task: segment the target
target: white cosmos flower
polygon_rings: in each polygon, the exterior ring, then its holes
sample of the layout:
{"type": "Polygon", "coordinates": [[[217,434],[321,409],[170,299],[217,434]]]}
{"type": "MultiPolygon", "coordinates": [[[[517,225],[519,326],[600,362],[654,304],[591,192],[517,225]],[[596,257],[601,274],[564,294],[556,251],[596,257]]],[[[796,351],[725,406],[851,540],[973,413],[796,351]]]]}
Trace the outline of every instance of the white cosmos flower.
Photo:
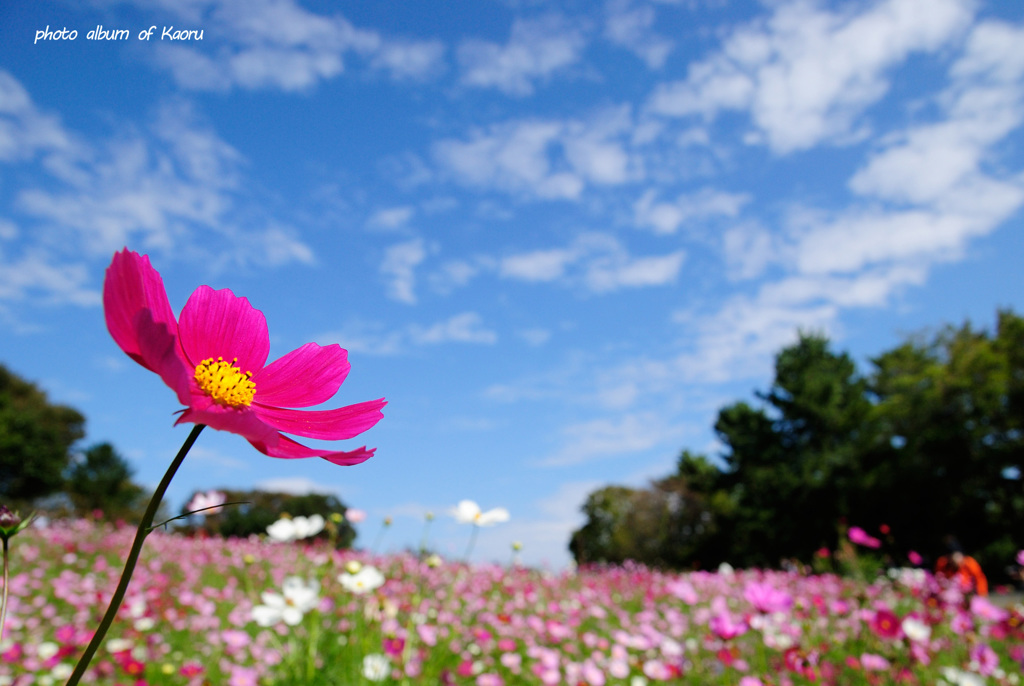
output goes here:
{"type": "Polygon", "coordinates": [[[382,654],[371,654],[365,656],[363,660],[362,671],[364,677],[369,680],[374,681],[383,681],[390,673],[390,663],[386,656],[382,654]]]}
{"type": "Polygon", "coordinates": [[[461,500],[453,511],[453,514],[457,521],[464,523],[470,523],[479,526],[491,526],[499,523],[508,521],[510,517],[508,510],[504,508],[495,508],[482,513],[478,504],[470,500],[461,500]]]}
{"type": "Polygon", "coordinates": [[[924,642],[929,640],[931,631],[930,627],[923,622],[912,617],[907,617],[902,621],[901,626],[904,633],[911,641],[920,642],[924,642]]]}
{"type": "Polygon", "coordinates": [[[299,516],[291,518],[281,518],[267,528],[267,533],[273,541],[283,542],[298,540],[314,536],[324,529],[325,519],[317,513],[309,517],[299,516]]]}
{"type": "Polygon", "coordinates": [[[360,567],[357,571],[353,572],[346,571],[338,576],[338,580],[347,591],[357,594],[363,594],[371,592],[381,586],[385,581],[384,575],[377,569],[370,565],[365,565],[360,567]]]}
{"type": "Polygon", "coordinates": [[[307,583],[301,577],[291,576],[284,580],[281,594],[270,592],[263,592],[261,596],[263,603],[252,608],[252,618],[259,626],[268,627],[283,621],[290,626],[299,625],[305,613],[314,608],[318,605],[319,583],[314,580],[307,583]]]}

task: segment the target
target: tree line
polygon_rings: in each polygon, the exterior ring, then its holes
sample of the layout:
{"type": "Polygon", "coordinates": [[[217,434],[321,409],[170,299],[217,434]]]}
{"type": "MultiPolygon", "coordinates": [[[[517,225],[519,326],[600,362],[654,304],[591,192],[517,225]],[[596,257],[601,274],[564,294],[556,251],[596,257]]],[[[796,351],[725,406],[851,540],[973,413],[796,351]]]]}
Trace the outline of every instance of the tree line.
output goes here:
{"type": "Polygon", "coordinates": [[[669,568],[712,568],[725,561],[735,566],[776,567],[789,558],[808,562],[823,549],[835,549],[848,525],[887,532],[889,564],[904,565],[911,550],[934,560],[952,535],[998,579],[1024,542],[1024,318],[1002,310],[992,332],[963,325],[913,337],[870,360],[870,368],[862,374],[847,353],[834,351],[826,336],[805,333],[776,355],[774,382],[752,402],[741,400],[720,409],[713,428],[724,449],[716,459],[684,450],[674,472],[641,489],[612,485],[591,493],[582,508],[587,522],[571,536],[570,549],[577,563],[636,561],[669,568]]]}
{"type": "MultiPolygon", "coordinates": [[[[85,417],[77,409],[51,402],[43,390],[0,364],[0,503],[23,514],[36,511],[56,516],[75,516],[134,523],[139,520],[151,497],[151,491],[134,481],[134,470],[110,443],[104,442],[85,447],[79,445],[85,434],[85,417]]],[[[242,537],[262,533],[284,513],[294,516],[319,514],[325,517],[346,511],[347,507],[334,495],[313,493],[304,495],[233,489],[224,491],[227,501],[235,503],[218,511],[176,520],[174,526],[183,532],[242,537]]],[[[355,537],[355,530],[345,521],[335,524],[335,539],[341,547],[349,547],[355,537]]],[[[156,521],[168,520],[173,517],[164,506],[156,521]]]]}

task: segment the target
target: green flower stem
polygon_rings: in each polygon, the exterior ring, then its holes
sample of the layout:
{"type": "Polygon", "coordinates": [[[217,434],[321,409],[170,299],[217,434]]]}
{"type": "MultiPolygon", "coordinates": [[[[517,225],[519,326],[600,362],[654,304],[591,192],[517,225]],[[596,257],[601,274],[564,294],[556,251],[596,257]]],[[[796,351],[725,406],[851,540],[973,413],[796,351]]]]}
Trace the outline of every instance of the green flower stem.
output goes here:
{"type": "Polygon", "coordinates": [[[421,557],[426,555],[428,551],[428,547],[429,533],[432,521],[432,518],[428,518],[425,523],[422,538],[420,545],[420,553],[421,557]]]}
{"type": "Polygon", "coordinates": [[[0,643],[2,643],[5,623],[8,597],[9,581],[9,548],[8,539],[5,535],[2,542],[3,552],[3,585],[2,600],[0,600],[0,643]]]}
{"type": "Polygon", "coordinates": [[[479,526],[474,523],[472,527],[472,530],[468,545],[464,555],[464,560],[467,565],[469,564],[471,555],[477,538],[479,526]]]}
{"type": "Polygon", "coordinates": [[[145,539],[152,529],[152,523],[164,495],[178,469],[205,425],[195,425],[157,487],[140,522],[119,582],[105,614],[85,651],[68,681],[66,686],[76,686],[80,681],[114,620],[128,588],[145,539]]]}

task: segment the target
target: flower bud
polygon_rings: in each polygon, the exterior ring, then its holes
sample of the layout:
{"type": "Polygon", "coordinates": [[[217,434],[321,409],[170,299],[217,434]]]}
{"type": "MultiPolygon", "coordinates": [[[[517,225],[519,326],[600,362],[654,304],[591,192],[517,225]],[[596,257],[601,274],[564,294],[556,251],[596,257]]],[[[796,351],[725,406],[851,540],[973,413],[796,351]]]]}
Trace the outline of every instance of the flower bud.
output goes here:
{"type": "Polygon", "coordinates": [[[21,523],[21,519],[17,513],[13,512],[5,505],[0,505],[0,528],[7,530],[12,529],[21,523]]]}
{"type": "Polygon", "coordinates": [[[28,526],[32,520],[32,516],[23,520],[18,513],[12,511],[4,505],[0,505],[0,537],[5,543],[12,536],[18,533],[28,526]]]}

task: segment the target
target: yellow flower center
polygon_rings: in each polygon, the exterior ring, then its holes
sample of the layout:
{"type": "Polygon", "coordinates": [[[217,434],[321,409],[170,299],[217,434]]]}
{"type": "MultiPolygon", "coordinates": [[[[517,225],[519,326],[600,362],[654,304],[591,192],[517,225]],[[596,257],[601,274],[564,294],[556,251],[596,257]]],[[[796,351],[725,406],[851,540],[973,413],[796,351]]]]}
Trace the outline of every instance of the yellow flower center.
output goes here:
{"type": "Polygon", "coordinates": [[[195,369],[195,379],[200,388],[218,404],[235,408],[251,405],[255,391],[255,385],[251,380],[252,372],[242,372],[240,368],[236,366],[237,358],[229,363],[218,357],[216,361],[211,358],[202,361],[195,369]]]}

